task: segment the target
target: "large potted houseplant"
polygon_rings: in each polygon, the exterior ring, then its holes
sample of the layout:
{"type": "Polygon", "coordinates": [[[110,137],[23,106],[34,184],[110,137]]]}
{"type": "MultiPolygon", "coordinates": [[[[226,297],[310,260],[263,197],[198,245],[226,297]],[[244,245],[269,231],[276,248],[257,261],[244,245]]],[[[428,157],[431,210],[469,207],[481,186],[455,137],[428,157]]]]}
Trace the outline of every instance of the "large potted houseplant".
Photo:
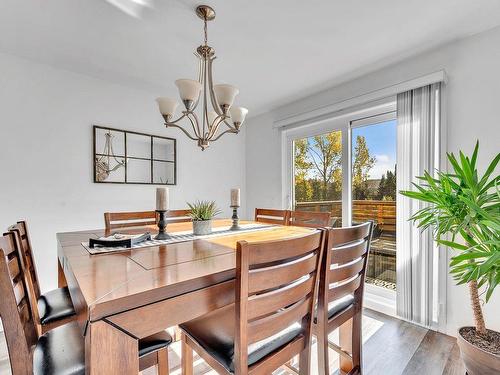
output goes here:
{"type": "Polygon", "coordinates": [[[426,203],[424,207],[414,214],[411,218],[422,230],[431,229],[435,240],[440,244],[454,249],[457,253],[451,258],[450,271],[458,284],[467,284],[474,318],[474,327],[463,327],[459,329],[457,337],[464,363],[469,375],[479,375],[500,374],[500,333],[486,328],[482,307],[482,295],[486,304],[500,281],[500,176],[496,171],[500,157],[498,153],[481,177],[476,166],[479,144],[477,143],[470,158],[461,152],[457,158],[453,153],[447,155],[452,171],[451,173],[437,172],[435,178],[426,172],[420,178],[421,184],[414,184],[416,191],[401,191],[403,195],[426,203]]]}
{"type": "Polygon", "coordinates": [[[187,203],[190,210],[189,216],[191,217],[193,224],[193,235],[209,235],[212,231],[212,219],[221,212],[216,206],[215,201],[197,201],[194,203],[187,203]]]}

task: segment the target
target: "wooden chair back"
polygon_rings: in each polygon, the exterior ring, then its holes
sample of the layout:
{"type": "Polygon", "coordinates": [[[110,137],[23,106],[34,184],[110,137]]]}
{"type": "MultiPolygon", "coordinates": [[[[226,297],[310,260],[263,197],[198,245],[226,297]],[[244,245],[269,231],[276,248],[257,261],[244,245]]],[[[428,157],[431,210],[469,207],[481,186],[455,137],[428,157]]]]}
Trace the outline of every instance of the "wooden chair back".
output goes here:
{"type": "Polygon", "coordinates": [[[156,211],[142,211],[140,212],[108,212],[104,213],[105,228],[108,233],[111,230],[122,228],[126,228],[142,226],[155,225],[157,220],[156,219],[156,211]]]}
{"type": "Polygon", "coordinates": [[[331,226],[330,223],[330,212],[319,212],[297,211],[290,211],[289,218],[289,225],[304,227],[318,228],[331,226]]]}
{"type": "Polygon", "coordinates": [[[192,221],[191,217],[189,215],[191,210],[187,209],[180,209],[178,210],[171,210],[167,211],[166,216],[166,220],[167,224],[183,222],[188,222],[192,221]]]}
{"type": "Polygon", "coordinates": [[[277,352],[270,360],[269,367],[259,362],[254,365],[264,369],[258,373],[271,373],[273,369],[301,352],[310,345],[312,318],[316,295],[319,270],[324,244],[324,231],[322,230],[296,239],[292,239],[250,243],[243,241],[237,242],[236,281],[236,297],[235,308],[236,314],[235,347],[235,373],[247,373],[248,345],[267,338],[285,329],[296,322],[300,323],[303,331],[288,345],[286,350],[277,352]]]}
{"type": "Polygon", "coordinates": [[[289,211],[287,210],[268,209],[256,208],[255,211],[255,221],[257,222],[273,224],[286,225],[288,221],[289,217],[289,211]]]}
{"type": "MultiPolygon", "coordinates": [[[[105,228],[107,232],[115,229],[122,228],[136,227],[141,226],[156,225],[157,221],[157,215],[156,211],[143,211],[139,212],[120,212],[116,213],[108,212],[104,213],[105,224],[105,228]]],[[[177,210],[167,210],[166,217],[167,224],[174,223],[191,221],[191,217],[189,216],[190,210],[186,209],[181,209],[177,210]]]]}
{"type": "Polygon", "coordinates": [[[29,275],[35,296],[36,299],[40,298],[41,292],[33,251],[26,221],[19,221],[18,223],[9,227],[8,230],[16,233],[18,238],[19,242],[20,251],[22,251],[22,259],[24,263],[25,268],[25,272],[29,275]]]}
{"type": "Polygon", "coordinates": [[[360,225],[350,227],[338,228],[330,228],[326,237],[326,246],[320,281],[318,303],[318,319],[326,318],[329,303],[336,301],[348,295],[353,295],[354,301],[355,311],[360,311],[362,307],[362,301],[367,261],[370,247],[371,238],[373,227],[373,222],[369,221],[360,225]]]}
{"type": "Polygon", "coordinates": [[[14,232],[9,232],[0,237],[0,294],[2,300],[0,304],[0,316],[2,320],[13,375],[25,375],[32,374],[32,346],[36,344],[37,336],[32,309],[29,300],[29,278],[24,274],[21,255],[17,246],[14,232]]]}

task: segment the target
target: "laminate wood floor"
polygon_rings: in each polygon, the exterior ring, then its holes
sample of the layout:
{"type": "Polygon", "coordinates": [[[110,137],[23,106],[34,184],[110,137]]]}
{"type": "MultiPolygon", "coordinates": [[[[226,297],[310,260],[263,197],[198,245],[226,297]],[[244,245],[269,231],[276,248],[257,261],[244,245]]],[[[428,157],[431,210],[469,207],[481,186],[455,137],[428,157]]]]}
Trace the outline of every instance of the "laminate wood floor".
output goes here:
{"type": "MultiPolygon", "coordinates": [[[[465,371],[461,362],[459,350],[455,338],[420,327],[404,321],[399,320],[374,311],[366,309],[364,313],[363,326],[363,352],[364,374],[369,375],[464,375],[465,371]]],[[[0,375],[11,375],[4,334],[0,332],[0,375]]],[[[176,342],[171,346],[169,356],[172,375],[180,375],[180,343],[176,342]]],[[[216,374],[203,360],[195,356],[195,375],[212,375],[216,374]]],[[[330,374],[338,374],[338,355],[330,349],[330,374]]],[[[312,374],[317,374],[317,364],[316,345],[314,344],[312,351],[312,374]]],[[[283,367],[276,371],[275,375],[292,375],[296,373],[293,368],[283,367]]],[[[337,342],[339,337],[336,331],[330,335],[330,341],[337,342]]],[[[142,375],[152,375],[156,374],[155,368],[144,371],[142,375]]]]}

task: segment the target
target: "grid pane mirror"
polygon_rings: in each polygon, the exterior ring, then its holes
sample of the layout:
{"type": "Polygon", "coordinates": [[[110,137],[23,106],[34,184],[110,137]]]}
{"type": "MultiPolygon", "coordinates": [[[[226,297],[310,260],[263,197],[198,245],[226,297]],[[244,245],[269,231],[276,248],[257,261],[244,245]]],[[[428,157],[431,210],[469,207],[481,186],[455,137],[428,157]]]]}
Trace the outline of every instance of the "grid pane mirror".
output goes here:
{"type": "Polygon", "coordinates": [[[94,148],[94,183],[147,184],[176,185],[176,139],[110,128],[93,126],[94,148]]]}

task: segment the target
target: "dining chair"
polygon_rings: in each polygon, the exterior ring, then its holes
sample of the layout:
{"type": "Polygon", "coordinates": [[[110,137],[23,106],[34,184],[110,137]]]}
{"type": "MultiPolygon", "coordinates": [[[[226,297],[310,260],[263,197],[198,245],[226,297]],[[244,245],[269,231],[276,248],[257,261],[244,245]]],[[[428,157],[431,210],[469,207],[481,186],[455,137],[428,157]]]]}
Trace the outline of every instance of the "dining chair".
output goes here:
{"type": "Polygon", "coordinates": [[[30,304],[31,302],[35,321],[36,329],[39,336],[51,329],[74,320],[76,317],[75,310],[67,287],[59,288],[49,291],[43,294],[41,292],[32,246],[27,224],[24,220],[17,223],[9,227],[8,230],[13,233],[15,243],[23,260],[22,264],[25,274],[30,278],[29,291],[31,294],[30,304]]]}
{"type": "Polygon", "coordinates": [[[105,228],[107,232],[115,229],[135,227],[142,226],[155,225],[157,221],[155,211],[142,211],[138,212],[104,212],[105,228]]]}
{"type": "Polygon", "coordinates": [[[325,375],[329,373],[329,366],[328,349],[332,349],[340,354],[340,368],[343,374],[362,374],[362,317],[363,295],[366,268],[374,222],[370,222],[350,227],[328,229],[325,241],[325,250],[320,275],[317,315],[314,320],[313,331],[317,338],[318,346],[319,373],[325,375]],[[348,339],[340,341],[345,347],[338,346],[328,341],[328,334],[340,327],[340,335],[348,339]]]}
{"type": "Polygon", "coordinates": [[[189,209],[179,209],[177,210],[171,210],[167,211],[166,216],[166,218],[167,224],[183,222],[189,222],[193,221],[190,215],[191,210],[189,209]]]}
{"type": "Polygon", "coordinates": [[[292,359],[295,355],[299,355],[300,374],[309,374],[312,317],[317,291],[317,277],[324,245],[324,230],[319,230],[299,238],[250,243],[242,240],[237,243],[236,258],[235,303],[224,307],[199,318],[180,325],[182,333],[183,374],[191,375],[193,372],[192,349],[219,374],[269,374],[292,359]]]}
{"type": "Polygon", "coordinates": [[[289,216],[289,210],[266,209],[260,208],[255,208],[255,221],[257,222],[273,224],[287,225],[288,220],[289,216]]]}
{"type": "Polygon", "coordinates": [[[290,211],[289,218],[289,225],[316,228],[327,227],[331,226],[330,223],[330,212],[320,212],[298,211],[290,211]]]}
{"type": "MultiPolygon", "coordinates": [[[[85,375],[85,345],[82,331],[76,322],[67,323],[51,330],[38,337],[35,324],[33,310],[29,301],[30,277],[25,272],[23,260],[15,239],[15,233],[11,231],[0,237],[0,294],[2,298],[0,305],[0,316],[3,325],[11,367],[12,375],[85,375]]],[[[139,363],[141,371],[154,365],[158,365],[158,375],[168,375],[168,347],[173,340],[167,332],[162,332],[138,341],[140,358],[139,363]]]]}
{"type": "MultiPolygon", "coordinates": [[[[139,212],[108,212],[104,213],[105,224],[105,228],[107,232],[115,229],[141,226],[156,225],[157,221],[157,215],[156,211],[143,211],[139,212]]],[[[177,210],[167,210],[166,217],[167,224],[183,222],[191,222],[191,217],[189,216],[190,210],[186,209],[181,209],[177,210]]]]}

